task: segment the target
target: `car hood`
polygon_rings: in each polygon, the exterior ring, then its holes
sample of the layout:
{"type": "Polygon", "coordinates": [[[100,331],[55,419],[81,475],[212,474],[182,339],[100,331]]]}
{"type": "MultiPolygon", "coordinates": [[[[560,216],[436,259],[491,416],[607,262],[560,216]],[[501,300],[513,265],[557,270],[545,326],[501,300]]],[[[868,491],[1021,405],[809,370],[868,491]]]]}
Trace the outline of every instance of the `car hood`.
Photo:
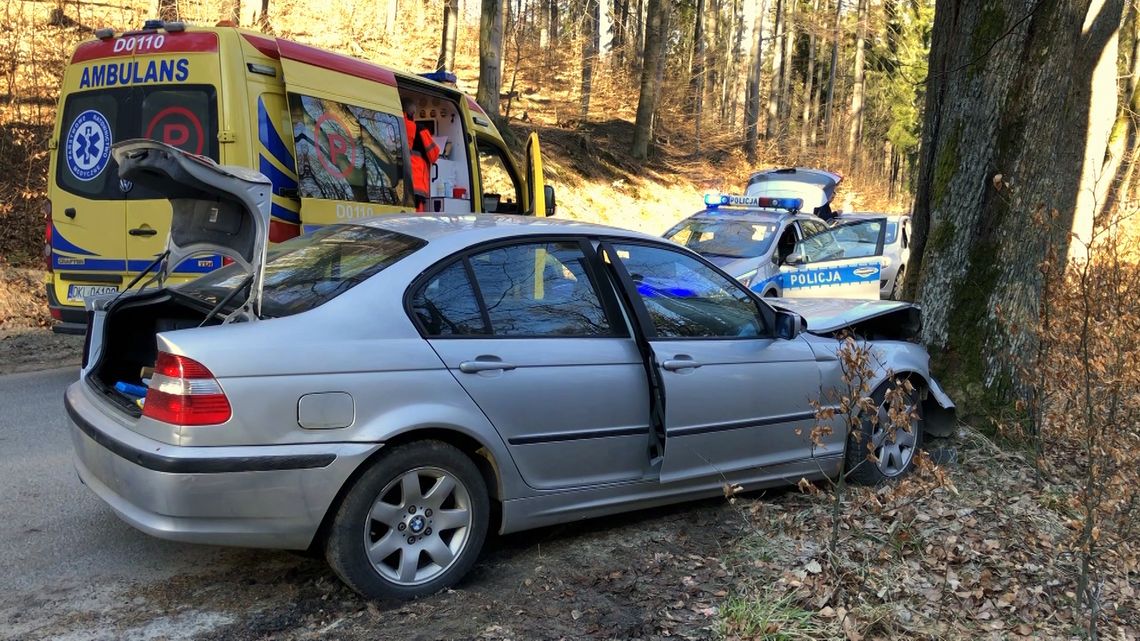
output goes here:
{"type": "Polygon", "coordinates": [[[906,301],[859,300],[847,299],[801,298],[795,299],[779,298],[765,300],[775,307],[798,314],[805,319],[807,331],[817,334],[831,334],[846,329],[854,329],[858,326],[869,326],[868,321],[873,321],[877,333],[897,338],[908,338],[917,334],[920,327],[920,316],[918,306],[906,301]]]}
{"type": "Polygon", "coordinates": [[[112,147],[112,153],[119,167],[120,178],[134,182],[165,196],[171,202],[172,216],[165,259],[161,263],[159,278],[163,282],[181,262],[194,256],[220,255],[238,264],[250,277],[246,300],[232,300],[239,308],[246,307],[256,315],[260,313],[263,268],[266,258],[271,201],[271,184],[268,178],[247,168],[220,165],[206,157],[188,153],[161,142],[140,139],[120,142],[112,147]]]}

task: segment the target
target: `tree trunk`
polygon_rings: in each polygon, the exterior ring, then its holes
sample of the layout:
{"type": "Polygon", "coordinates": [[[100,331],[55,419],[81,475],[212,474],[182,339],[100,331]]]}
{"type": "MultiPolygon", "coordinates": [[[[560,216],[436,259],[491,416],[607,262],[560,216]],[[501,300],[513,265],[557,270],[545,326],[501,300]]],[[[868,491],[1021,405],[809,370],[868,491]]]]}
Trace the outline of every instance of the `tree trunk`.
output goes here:
{"type": "Polygon", "coordinates": [[[701,126],[705,71],[705,37],[703,31],[705,0],[697,0],[694,31],[693,54],[693,64],[691,70],[690,85],[695,137],[695,149],[698,154],[701,149],[701,126]]]}
{"type": "Polygon", "coordinates": [[[814,89],[811,100],[810,139],[810,143],[813,148],[817,146],[820,120],[820,109],[822,89],[824,80],[824,65],[821,63],[816,63],[816,76],[814,84],[814,89]]]}
{"type": "MultiPolygon", "coordinates": [[[[804,80],[803,102],[800,137],[800,155],[805,153],[809,140],[812,136],[812,113],[813,83],[815,72],[816,38],[814,28],[809,35],[809,42],[807,64],[804,80]]],[[[819,0],[813,0],[812,13],[813,18],[819,7],[819,0]]]]}
{"type": "Polygon", "coordinates": [[[228,21],[235,25],[241,25],[240,19],[241,5],[240,0],[222,0],[219,4],[219,21],[228,21]]]}
{"type": "Polygon", "coordinates": [[[455,72],[455,56],[457,43],[458,21],[458,0],[444,0],[443,13],[443,24],[440,54],[437,63],[437,70],[448,70],[455,72]]]}
{"type": "Polygon", "coordinates": [[[841,32],[842,0],[835,0],[835,19],[832,37],[833,41],[831,56],[825,113],[825,132],[827,145],[830,150],[833,139],[833,121],[836,71],[838,63],[841,32]]]}
{"type": "Polygon", "coordinates": [[[763,48],[761,42],[767,10],[767,0],[760,0],[754,20],[754,29],[751,41],[751,66],[748,77],[747,86],[747,97],[745,101],[745,130],[746,134],[745,151],[749,163],[755,163],[757,158],[757,150],[759,134],[759,117],[761,109],[760,91],[763,64],[762,59],[763,48]]]}
{"type": "Polygon", "coordinates": [[[584,37],[581,56],[581,83],[579,120],[582,125],[587,121],[591,94],[594,67],[599,49],[599,18],[600,4],[599,0],[585,0],[582,30],[584,37]]]}
{"type": "Polygon", "coordinates": [[[958,404],[984,414],[997,403],[1006,408],[1011,394],[1021,389],[1021,355],[1035,351],[1028,330],[1035,326],[1042,292],[1040,265],[1050,248],[1065,257],[1075,228],[1093,211],[1093,169],[1101,169],[1112,120],[1099,117],[1099,106],[1117,104],[1115,73],[1123,0],[1074,0],[1067,2],[1024,0],[937,0],[932,36],[907,293],[917,287],[923,310],[923,339],[933,350],[937,373],[958,395],[958,404]],[[1046,226],[1033,225],[1030,218],[1041,209],[1059,214],[1046,226]]]}
{"type": "Polygon", "coordinates": [[[389,36],[395,35],[398,31],[399,25],[399,0],[387,0],[385,19],[385,23],[386,31],[389,36]]]}
{"type": "Polygon", "coordinates": [[[552,46],[558,42],[560,37],[559,8],[558,0],[550,0],[549,11],[549,21],[550,43],[552,46]]]}
{"type": "Polygon", "coordinates": [[[869,0],[860,0],[858,7],[858,23],[855,53],[855,61],[850,111],[849,132],[846,151],[848,160],[848,166],[853,170],[857,163],[857,153],[862,137],[862,131],[864,104],[865,54],[864,48],[867,32],[867,21],[869,0]]]}
{"type": "Polygon", "coordinates": [[[479,105],[490,115],[495,117],[499,116],[499,106],[502,75],[503,11],[503,0],[482,0],[480,23],[479,48],[480,70],[476,99],[479,105]]]}
{"type": "Polygon", "coordinates": [[[782,66],[781,71],[779,101],[779,131],[783,134],[789,130],[793,89],[792,84],[792,72],[794,65],[794,56],[796,40],[796,17],[798,0],[785,0],[785,12],[782,66]]]}
{"type": "Polygon", "coordinates": [[[158,0],[157,7],[157,13],[160,20],[167,21],[176,21],[180,20],[180,16],[178,0],[158,0]]]}
{"type": "Polygon", "coordinates": [[[776,0],[775,20],[773,46],[773,62],[767,111],[766,131],[765,135],[766,139],[771,139],[776,133],[779,113],[781,81],[783,77],[783,39],[785,27],[784,20],[785,4],[791,0],[776,0]]]}
{"type": "Polygon", "coordinates": [[[640,92],[632,148],[632,156],[636,159],[644,161],[647,157],[652,133],[652,122],[654,117],[659,89],[658,79],[664,67],[664,57],[667,34],[666,30],[670,0],[647,0],[647,7],[645,37],[645,58],[641,72],[640,92]]]}

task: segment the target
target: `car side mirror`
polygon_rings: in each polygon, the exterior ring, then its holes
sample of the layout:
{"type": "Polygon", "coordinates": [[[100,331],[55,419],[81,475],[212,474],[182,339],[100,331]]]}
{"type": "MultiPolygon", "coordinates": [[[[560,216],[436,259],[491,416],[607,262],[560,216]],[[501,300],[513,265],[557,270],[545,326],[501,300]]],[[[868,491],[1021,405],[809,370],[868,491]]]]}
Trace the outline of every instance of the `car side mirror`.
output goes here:
{"type": "Polygon", "coordinates": [[[544,187],[545,211],[545,216],[550,217],[555,216],[556,212],[556,203],[554,186],[546,185],[544,187]]]}
{"type": "Polygon", "coordinates": [[[792,340],[800,333],[801,325],[801,318],[798,314],[789,311],[777,310],[775,321],[775,334],[777,338],[785,340],[792,340]]]}
{"type": "Polygon", "coordinates": [[[803,255],[798,253],[793,253],[784,258],[784,264],[790,266],[796,266],[803,265],[805,261],[803,255]]]}

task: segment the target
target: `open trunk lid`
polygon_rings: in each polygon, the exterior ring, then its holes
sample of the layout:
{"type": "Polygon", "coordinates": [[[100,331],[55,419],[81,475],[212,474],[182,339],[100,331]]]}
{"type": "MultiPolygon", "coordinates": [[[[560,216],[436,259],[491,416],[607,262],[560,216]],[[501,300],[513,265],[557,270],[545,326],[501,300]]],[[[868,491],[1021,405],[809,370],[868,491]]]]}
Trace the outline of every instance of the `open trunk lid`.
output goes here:
{"type": "Polygon", "coordinates": [[[246,168],[220,165],[206,157],[189,153],[154,140],[129,140],[114,144],[112,150],[121,178],[132,181],[166,197],[172,205],[172,220],[165,252],[156,259],[157,276],[160,286],[179,264],[194,256],[219,255],[238,264],[246,274],[235,291],[245,290],[244,299],[238,293],[232,301],[235,307],[231,319],[241,316],[251,321],[260,315],[263,274],[267,248],[272,186],[266,176],[246,168]]]}
{"type": "Polygon", "coordinates": [[[786,168],[757,172],[751,175],[747,183],[745,192],[747,196],[782,198],[799,198],[803,200],[802,211],[811,211],[829,203],[834,196],[838,184],[842,181],[842,177],[837,174],[823,170],[803,168],[786,168]]]}

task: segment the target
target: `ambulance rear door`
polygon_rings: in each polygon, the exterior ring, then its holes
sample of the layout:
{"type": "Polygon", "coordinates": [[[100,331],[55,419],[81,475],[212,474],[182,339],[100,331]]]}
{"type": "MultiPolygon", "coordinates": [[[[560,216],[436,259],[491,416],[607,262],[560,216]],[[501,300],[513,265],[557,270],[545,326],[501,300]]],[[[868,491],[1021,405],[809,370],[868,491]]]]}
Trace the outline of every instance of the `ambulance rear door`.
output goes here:
{"type": "Polygon", "coordinates": [[[347,222],[413,209],[405,130],[396,78],[392,71],[371,63],[282,39],[277,39],[287,95],[295,156],[303,229],[307,232],[321,225],[347,222]]]}
{"type": "Polygon", "coordinates": [[[869,218],[849,221],[829,229],[822,221],[811,219],[798,221],[803,237],[780,267],[780,278],[783,297],[874,299],[879,298],[883,251],[886,228],[886,218],[869,218]]]}

